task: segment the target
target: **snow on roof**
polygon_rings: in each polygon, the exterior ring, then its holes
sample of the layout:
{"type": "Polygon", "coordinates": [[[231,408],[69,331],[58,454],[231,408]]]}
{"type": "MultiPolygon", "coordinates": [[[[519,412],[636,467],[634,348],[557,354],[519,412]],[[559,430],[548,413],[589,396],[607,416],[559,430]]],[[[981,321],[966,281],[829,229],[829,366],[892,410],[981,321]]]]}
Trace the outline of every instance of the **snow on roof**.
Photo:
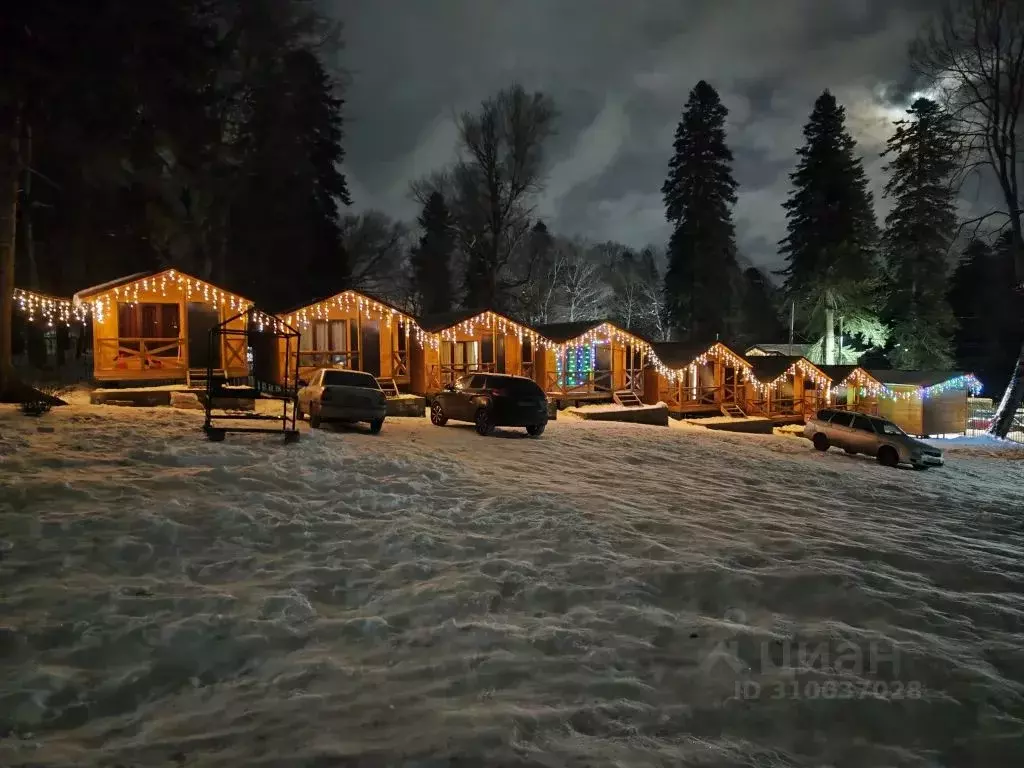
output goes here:
{"type": "Polygon", "coordinates": [[[144,272],[135,273],[80,290],[73,295],[73,300],[77,302],[120,286],[124,285],[159,274],[159,272],[148,271],[144,272]]]}
{"type": "Polygon", "coordinates": [[[880,382],[887,385],[901,385],[923,387],[929,387],[959,378],[971,375],[960,371],[871,369],[866,371],[880,382]]]}

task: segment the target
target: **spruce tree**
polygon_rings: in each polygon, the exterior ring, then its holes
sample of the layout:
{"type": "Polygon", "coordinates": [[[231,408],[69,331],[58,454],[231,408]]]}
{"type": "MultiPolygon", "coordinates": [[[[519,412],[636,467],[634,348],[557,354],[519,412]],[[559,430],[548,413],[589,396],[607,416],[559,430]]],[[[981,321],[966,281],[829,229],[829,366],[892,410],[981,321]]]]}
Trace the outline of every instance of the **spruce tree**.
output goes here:
{"type": "Polygon", "coordinates": [[[248,295],[267,306],[286,306],[314,296],[339,291],[349,282],[348,266],[340,244],[340,205],[351,203],[346,181],[339,164],[343,161],[341,102],[335,92],[335,85],[314,51],[300,46],[268,64],[251,95],[251,112],[241,130],[239,148],[242,158],[238,189],[232,204],[229,237],[229,266],[232,273],[249,275],[248,295]],[[288,264],[292,271],[288,280],[280,280],[283,253],[289,255],[288,264]]]}
{"type": "Polygon", "coordinates": [[[749,267],[742,272],[741,308],[741,323],[737,333],[738,339],[744,345],[751,345],[761,342],[782,340],[787,336],[787,332],[780,318],[778,300],[779,290],[762,270],[755,267],[749,267]]]}
{"type": "Polygon", "coordinates": [[[675,134],[674,152],[662,191],[666,208],[666,217],[674,227],[669,243],[668,266],[665,277],[665,293],[672,325],[680,337],[695,340],[728,338],[734,330],[732,320],[736,304],[734,293],[738,271],[732,208],[736,201],[736,185],[731,168],[733,157],[725,141],[725,122],[728,112],[715,89],[702,79],[691,91],[675,134]]]}
{"type": "Polygon", "coordinates": [[[451,311],[453,305],[451,265],[455,244],[455,234],[452,218],[442,194],[435,190],[429,196],[418,218],[418,222],[423,232],[417,247],[413,249],[411,256],[413,271],[418,289],[421,312],[427,314],[451,311]]]}
{"type": "Polygon", "coordinates": [[[897,122],[897,130],[888,142],[886,154],[895,156],[885,169],[891,174],[884,195],[896,202],[887,218],[883,244],[889,280],[884,317],[892,326],[890,358],[897,367],[910,369],[947,368],[952,365],[951,339],[955,323],[947,298],[948,284],[948,251],[956,234],[955,191],[950,183],[957,166],[957,143],[948,114],[935,102],[923,98],[917,100],[908,111],[911,119],[897,122]]]}
{"type": "Polygon", "coordinates": [[[824,327],[825,362],[835,362],[835,324],[839,316],[862,317],[875,311],[876,256],[878,236],[871,195],[861,161],[855,153],[856,143],[845,127],[845,111],[830,92],[826,91],[816,100],[810,119],[804,128],[805,145],[797,150],[798,164],[791,176],[793,188],[784,206],[787,218],[787,235],[780,243],[780,252],[788,263],[783,272],[787,297],[795,301],[803,319],[814,328],[824,327]]]}

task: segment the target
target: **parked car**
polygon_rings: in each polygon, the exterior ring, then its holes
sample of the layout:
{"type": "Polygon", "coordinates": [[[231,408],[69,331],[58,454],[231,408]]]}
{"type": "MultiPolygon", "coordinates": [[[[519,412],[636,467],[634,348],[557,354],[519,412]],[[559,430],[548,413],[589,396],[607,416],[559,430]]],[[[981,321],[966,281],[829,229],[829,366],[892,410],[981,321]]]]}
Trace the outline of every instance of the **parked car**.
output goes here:
{"type": "Polygon", "coordinates": [[[849,454],[864,454],[875,457],[879,463],[885,466],[894,467],[902,463],[911,464],[916,470],[936,466],[942,466],[944,462],[942,450],[910,436],[894,423],[882,418],[844,410],[825,409],[817,412],[816,416],[808,421],[803,432],[804,436],[811,440],[816,450],[826,451],[832,446],[841,448],[849,454]]]}
{"type": "Polygon", "coordinates": [[[473,422],[479,435],[490,435],[496,426],[526,427],[528,434],[538,438],[544,431],[548,418],[548,402],[544,392],[533,380],[525,377],[504,374],[474,373],[462,377],[432,398],[430,405],[430,418],[433,425],[444,426],[449,420],[473,422]]]}
{"type": "Polygon", "coordinates": [[[368,373],[350,370],[325,368],[315,371],[309,382],[302,385],[297,394],[296,416],[299,420],[308,412],[311,428],[319,428],[323,421],[354,422],[369,422],[370,433],[379,433],[384,423],[387,409],[387,400],[376,379],[368,373]]]}

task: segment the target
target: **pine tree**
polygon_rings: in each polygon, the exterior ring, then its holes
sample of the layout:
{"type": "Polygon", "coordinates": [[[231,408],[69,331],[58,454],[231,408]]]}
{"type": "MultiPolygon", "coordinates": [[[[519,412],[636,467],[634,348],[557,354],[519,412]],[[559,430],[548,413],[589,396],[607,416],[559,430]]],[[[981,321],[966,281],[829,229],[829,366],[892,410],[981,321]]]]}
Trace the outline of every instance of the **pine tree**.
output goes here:
{"type": "Polygon", "coordinates": [[[666,218],[674,225],[669,245],[669,259],[665,279],[665,292],[672,324],[682,337],[697,340],[713,339],[717,335],[727,339],[733,331],[732,318],[736,304],[733,289],[738,271],[732,208],[736,201],[736,185],[731,168],[733,157],[725,141],[725,121],[728,113],[715,89],[703,80],[691,91],[675,134],[674,152],[662,191],[666,208],[666,218]]]}
{"type": "Polygon", "coordinates": [[[956,233],[955,191],[950,183],[957,166],[957,141],[952,131],[951,118],[933,100],[917,99],[908,111],[912,119],[896,122],[897,130],[888,142],[886,155],[896,155],[886,169],[891,175],[884,193],[896,203],[887,218],[883,246],[890,282],[884,316],[893,328],[890,358],[897,367],[910,369],[949,368],[952,363],[951,339],[955,324],[947,299],[948,283],[948,252],[956,233]]]}
{"type": "Polygon", "coordinates": [[[780,243],[780,251],[788,264],[783,271],[787,296],[795,302],[808,325],[824,326],[825,360],[830,363],[835,358],[834,329],[837,316],[861,317],[874,311],[877,274],[876,255],[878,236],[871,195],[861,161],[855,154],[855,141],[845,127],[845,111],[830,92],[826,91],[816,100],[810,119],[804,128],[805,145],[797,150],[797,168],[790,176],[793,188],[784,206],[787,217],[787,235],[780,243]]]}
{"type": "MultiPolygon", "coordinates": [[[[340,165],[344,158],[341,106],[335,80],[325,69],[318,51],[303,39],[307,9],[297,0],[264,10],[286,14],[287,19],[270,28],[252,20],[252,39],[247,45],[256,61],[247,76],[242,123],[234,149],[241,158],[236,187],[232,192],[228,236],[228,272],[248,277],[247,295],[267,306],[284,306],[347,287],[351,275],[340,242],[340,206],[351,203],[346,181],[340,165]],[[280,280],[283,255],[292,271],[288,280],[280,280]]],[[[262,6],[254,6],[250,12],[257,14],[262,6]]]]}
{"type": "Polygon", "coordinates": [[[423,231],[417,247],[412,251],[411,258],[414,276],[417,284],[421,311],[426,314],[451,311],[453,305],[451,265],[455,244],[455,232],[452,218],[442,194],[436,191],[431,193],[418,218],[418,222],[423,231]]]}

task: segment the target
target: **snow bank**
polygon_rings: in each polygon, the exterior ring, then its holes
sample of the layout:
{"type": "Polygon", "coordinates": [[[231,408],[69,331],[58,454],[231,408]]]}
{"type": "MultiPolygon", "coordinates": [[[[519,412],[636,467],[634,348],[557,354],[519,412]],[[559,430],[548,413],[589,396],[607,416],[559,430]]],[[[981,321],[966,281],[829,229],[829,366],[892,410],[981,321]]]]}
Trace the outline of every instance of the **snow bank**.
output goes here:
{"type": "Polygon", "coordinates": [[[1024,459],[1024,443],[998,438],[988,435],[978,435],[974,436],[959,435],[950,437],[928,439],[924,441],[956,456],[969,456],[1014,459],[1024,459]]]}
{"type": "Polygon", "coordinates": [[[1024,765],[1018,718],[1024,704],[1024,660],[1019,653],[1024,551],[1020,519],[1020,473],[1003,462],[967,457],[926,473],[883,469],[870,459],[813,451],[806,442],[774,436],[558,420],[537,440],[510,429],[482,439],[470,425],[433,427],[426,418],[389,421],[379,436],[356,430],[305,431],[301,443],[238,434],[210,444],[197,431],[202,415],[184,410],[69,406],[32,421],[11,408],[0,410],[0,573],[5,605],[0,625],[0,766],[185,765],[196,767],[265,765],[927,765],[942,755],[983,755],[986,765],[1024,765]]]}

